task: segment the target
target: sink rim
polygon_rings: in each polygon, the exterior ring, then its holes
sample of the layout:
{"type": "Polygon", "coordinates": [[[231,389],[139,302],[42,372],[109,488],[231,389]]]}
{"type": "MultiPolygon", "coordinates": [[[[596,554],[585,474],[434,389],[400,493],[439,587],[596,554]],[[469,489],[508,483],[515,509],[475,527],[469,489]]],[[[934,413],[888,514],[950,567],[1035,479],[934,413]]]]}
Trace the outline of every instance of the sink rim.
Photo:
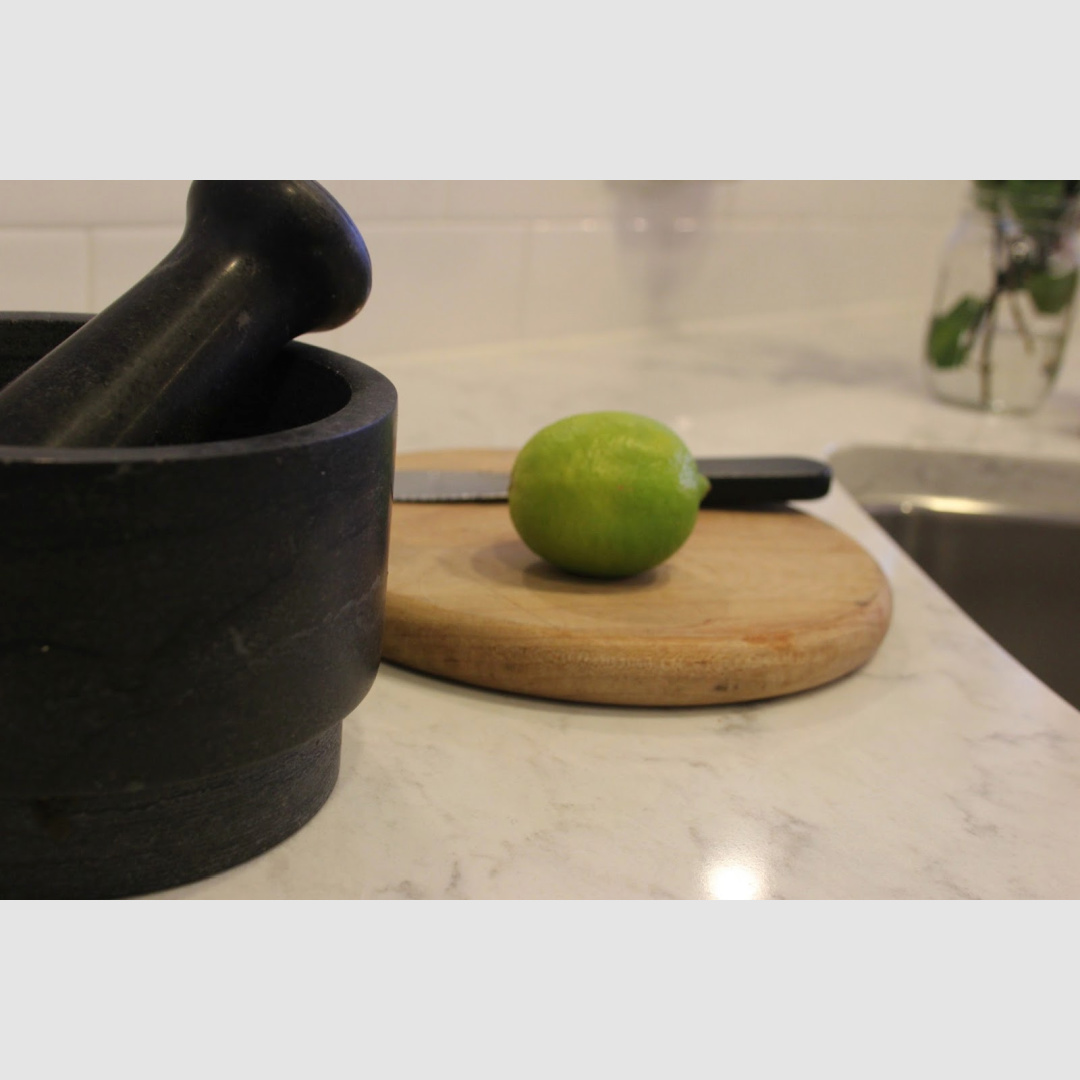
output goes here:
{"type": "Polygon", "coordinates": [[[937,512],[1029,517],[1047,521],[1080,522],[1080,462],[1065,459],[978,452],[945,448],[896,447],[877,444],[851,444],[838,449],[829,458],[836,479],[864,509],[907,504],[937,512]]]}
{"type": "Polygon", "coordinates": [[[836,480],[846,489],[888,544],[1021,668],[1080,714],[1080,691],[1071,654],[1063,659],[1057,646],[1074,635],[1062,632],[1062,598],[1070,629],[1075,605],[1056,587],[1049,593],[1036,568],[1057,564],[1044,551],[1075,544],[1080,532],[1080,461],[985,453],[945,448],[891,447],[859,444],[839,449],[830,459],[836,480]],[[1016,548],[1017,533],[994,534],[995,528],[1027,529],[1044,552],[1038,555],[1023,538],[1016,548]],[[988,586],[986,552],[992,550],[995,568],[993,580],[988,586]],[[1037,606],[1040,617],[1032,623],[1027,608],[1037,606]]]}

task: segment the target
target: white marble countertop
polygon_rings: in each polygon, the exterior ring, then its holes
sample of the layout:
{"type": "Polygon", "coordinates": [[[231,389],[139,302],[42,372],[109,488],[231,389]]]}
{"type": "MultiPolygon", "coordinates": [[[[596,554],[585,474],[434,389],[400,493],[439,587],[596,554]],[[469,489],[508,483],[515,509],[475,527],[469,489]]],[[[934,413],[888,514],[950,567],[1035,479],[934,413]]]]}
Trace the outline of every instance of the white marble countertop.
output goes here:
{"type": "MultiPolygon", "coordinates": [[[[875,658],[859,672],[818,690],[752,705],[670,710],[578,706],[487,692],[384,665],[365,702],[346,719],[340,781],[324,809],[298,833],[265,855],[213,878],[158,895],[164,898],[1074,898],[1080,896],[1080,854],[1073,829],[1080,814],[1080,714],[1034,678],[976,626],[897,548],[838,484],[826,499],[803,507],[850,533],[877,558],[895,590],[893,623],[875,658]]],[[[633,334],[367,359],[392,379],[400,392],[398,449],[519,445],[542,425],[574,412],[613,407],[646,413],[673,426],[696,454],[829,454],[849,444],[938,447],[1080,460],[1080,360],[1071,347],[1060,383],[1044,408],[1031,418],[997,417],[938,404],[922,389],[918,359],[925,308],[880,305],[695,326],[672,333],[633,334]]]]}

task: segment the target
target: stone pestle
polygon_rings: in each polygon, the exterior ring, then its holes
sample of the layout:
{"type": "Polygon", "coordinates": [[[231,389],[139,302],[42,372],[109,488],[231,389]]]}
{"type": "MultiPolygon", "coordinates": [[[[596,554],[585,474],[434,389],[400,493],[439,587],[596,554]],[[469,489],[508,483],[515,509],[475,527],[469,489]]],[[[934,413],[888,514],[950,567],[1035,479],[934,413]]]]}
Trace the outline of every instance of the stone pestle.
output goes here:
{"type": "Polygon", "coordinates": [[[346,211],[315,181],[196,181],[188,189],[186,228],[174,249],[139,282],[0,392],[0,445],[55,447],[150,446],[197,442],[211,438],[264,364],[299,334],[341,326],[361,309],[371,290],[371,265],[364,241],[346,211]]]}

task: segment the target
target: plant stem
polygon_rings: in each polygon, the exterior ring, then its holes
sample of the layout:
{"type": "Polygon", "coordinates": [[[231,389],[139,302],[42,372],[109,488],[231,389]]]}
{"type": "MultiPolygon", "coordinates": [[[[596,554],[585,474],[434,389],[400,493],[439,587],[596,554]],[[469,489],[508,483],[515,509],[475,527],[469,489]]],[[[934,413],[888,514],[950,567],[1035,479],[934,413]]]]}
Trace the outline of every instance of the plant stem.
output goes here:
{"type": "Polygon", "coordinates": [[[991,407],[992,393],[992,368],[990,356],[990,350],[995,328],[996,310],[996,303],[1001,290],[995,288],[988,301],[983,320],[983,333],[980,347],[978,368],[981,406],[988,411],[991,407]]]}
{"type": "Polygon", "coordinates": [[[1037,344],[1024,318],[1023,312],[1017,294],[1011,290],[1007,295],[1014,320],[1021,338],[1029,355],[1036,354],[1037,344]]]}
{"type": "MultiPolygon", "coordinates": [[[[994,216],[994,237],[991,254],[994,286],[987,302],[982,321],[982,340],[980,344],[978,368],[981,406],[985,409],[990,410],[992,398],[992,373],[991,350],[996,324],[997,302],[1004,291],[1007,278],[1008,253],[1004,240],[1004,231],[1000,217],[994,216]]],[[[1024,331],[1028,330],[1024,324],[1024,331]]]]}

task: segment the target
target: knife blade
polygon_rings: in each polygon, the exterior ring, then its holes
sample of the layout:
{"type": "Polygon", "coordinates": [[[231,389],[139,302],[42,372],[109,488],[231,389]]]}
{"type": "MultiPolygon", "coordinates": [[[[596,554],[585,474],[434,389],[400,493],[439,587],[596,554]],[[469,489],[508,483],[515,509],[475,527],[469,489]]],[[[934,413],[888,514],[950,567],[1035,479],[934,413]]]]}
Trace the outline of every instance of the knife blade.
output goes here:
{"type": "MultiPolygon", "coordinates": [[[[709,479],[711,487],[701,502],[701,508],[731,507],[821,498],[829,491],[832,475],[831,466],[817,460],[795,457],[758,457],[754,458],[697,458],[697,467],[709,479]]],[[[498,502],[508,500],[510,474],[486,471],[397,470],[394,477],[393,500],[399,502],[498,502]]]]}

